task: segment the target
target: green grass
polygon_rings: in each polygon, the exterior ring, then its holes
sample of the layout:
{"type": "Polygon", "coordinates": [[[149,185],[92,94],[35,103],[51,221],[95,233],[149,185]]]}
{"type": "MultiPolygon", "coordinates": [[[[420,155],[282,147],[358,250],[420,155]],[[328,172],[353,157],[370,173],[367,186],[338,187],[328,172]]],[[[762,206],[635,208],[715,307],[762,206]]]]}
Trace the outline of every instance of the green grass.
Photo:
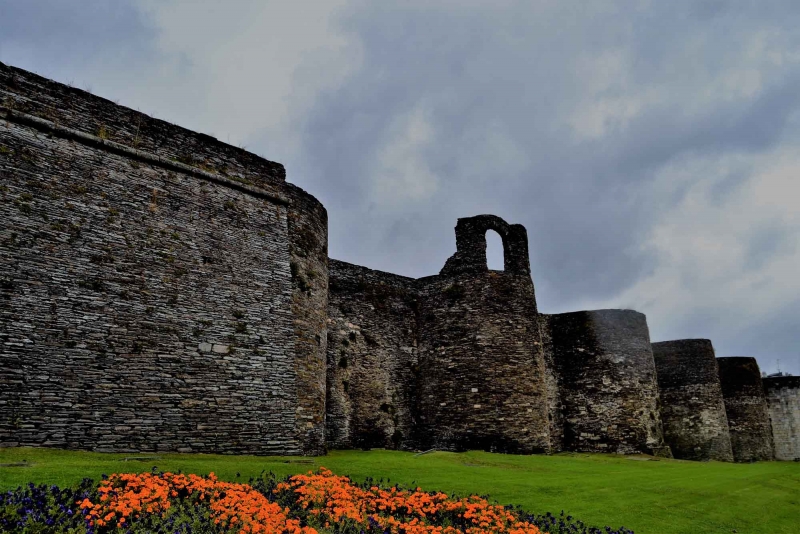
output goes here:
{"type": "Polygon", "coordinates": [[[359,481],[369,476],[459,495],[482,494],[504,504],[518,504],[531,511],[559,513],[562,509],[580,519],[599,526],[628,527],[640,534],[701,533],[708,532],[790,534],[800,534],[800,463],[764,462],[754,464],[702,463],[672,460],[649,461],[649,457],[577,454],[518,456],[478,452],[458,453],[436,452],[420,456],[396,451],[334,451],[323,457],[265,457],[186,454],[111,454],[27,448],[0,449],[0,464],[14,464],[26,461],[29,466],[0,466],[0,489],[9,489],[28,482],[71,485],[88,476],[98,480],[102,473],[148,471],[154,465],[163,470],[206,474],[213,470],[221,479],[236,480],[237,471],[244,480],[265,470],[283,475],[307,471],[321,465],[359,481]],[[158,456],[158,459],[124,460],[136,456],[158,456]]]}

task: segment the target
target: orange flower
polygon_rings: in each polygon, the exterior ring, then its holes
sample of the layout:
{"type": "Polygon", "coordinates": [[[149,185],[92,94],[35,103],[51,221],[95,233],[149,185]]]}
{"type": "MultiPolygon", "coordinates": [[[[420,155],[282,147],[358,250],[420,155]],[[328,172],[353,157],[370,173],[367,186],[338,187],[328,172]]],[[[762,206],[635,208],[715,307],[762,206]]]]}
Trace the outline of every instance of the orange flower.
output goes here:
{"type": "MultiPolygon", "coordinates": [[[[294,476],[276,486],[275,493],[293,496],[301,508],[326,529],[345,520],[365,525],[370,521],[393,534],[541,534],[536,526],[520,520],[514,513],[476,496],[454,500],[443,493],[427,493],[418,488],[412,491],[396,488],[383,489],[375,485],[363,490],[345,477],[336,476],[327,468],[320,468],[318,472],[294,476]],[[465,528],[461,530],[453,526],[442,527],[436,524],[442,514],[453,514],[465,528]]],[[[120,527],[128,523],[127,517],[139,518],[141,514],[157,514],[164,517],[182,495],[191,495],[193,501],[209,506],[212,521],[234,531],[247,534],[266,534],[276,532],[289,532],[293,534],[317,534],[316,530],[309,526],[301,527],[298,519],[290,517],[290,508],[283,508],[246,484],[222,482],[212,473],[207,477],[168,473],[146,474],[113,474],[99,485],[100,502],[94,504],[87,498],[77,504],[86,511],[90,523],[99,527],[120,527]]]]}

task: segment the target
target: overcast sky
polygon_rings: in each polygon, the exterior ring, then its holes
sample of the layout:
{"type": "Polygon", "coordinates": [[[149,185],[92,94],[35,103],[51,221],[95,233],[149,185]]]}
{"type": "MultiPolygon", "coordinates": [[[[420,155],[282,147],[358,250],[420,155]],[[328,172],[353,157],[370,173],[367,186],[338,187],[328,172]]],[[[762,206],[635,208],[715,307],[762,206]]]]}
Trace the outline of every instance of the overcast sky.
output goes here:
{"type": "MultiPolygon", "coordinates": [[[[718,356],[757,356],[763,370],[800,373],[800,37],[800,2],[690,0],[678,1],[368,1],[0,0],[0,61],[24,68],[239,146],[286,165],[288,179],[318,197],[329,211],[331,257],[413,277],[436,274],[455,249],[455,219],[489,212],[527,227],[539,309],[547,313],[606,308],[632,308],[647,314],[652,339],[711,338],[718,356]]],[[[490,232],[489,266],[503,265],[499,237],[490,232]]]]}

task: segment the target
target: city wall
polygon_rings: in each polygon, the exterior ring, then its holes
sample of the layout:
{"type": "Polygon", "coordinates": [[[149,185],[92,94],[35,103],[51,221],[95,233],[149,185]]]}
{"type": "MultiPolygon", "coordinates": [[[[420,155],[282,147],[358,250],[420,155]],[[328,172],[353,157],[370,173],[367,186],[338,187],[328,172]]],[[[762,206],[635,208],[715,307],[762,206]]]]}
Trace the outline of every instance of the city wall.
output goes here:
{"type": "Polygon", "coordinates": [[[771,424],[776,460],[800,461],[800,377],[791,376],[763,378],[763,383],[771,424]]]}
{"type": "Polygon", "coordinates": [[[653,343],[652,347],[655,359],[665,440],[670,444],[674,458],[701,461],[715,460],[722,461],[732,461],[733,457],[727,419],[714,350],[710,341],[705,339],[687,339],[653,343]]]}
{"type": "Polygon", "coordinates": [[[748,462],[774,459],[774,450],[771,426],[759,367],[754,357],[724,357],[717,359],[719,375],[729,428],[733,457],[736,462],[748,462]]]}
{"type": "Polygon", "coordinates": [[[166,450],[202,452],[307,453],[324,451],[325,360],[327,288],[327,223],[325,210],[312,196],[285,182],[284,167],[217,141],[26,72],[0,65],[0,173],[3,177],[0,192],[0,291],[2,295],[0,441],[7,445],[35,445],[115,451],[166,450]],[[314,268],[316,279],[301,286],[297,280],[314,268]]]}
{"type": "Polygon", "coordinates": [[[438,274],[414,280],[328,258],[326,210],[315,198],[287,181],[282,165],[70,87],[0,63],[0,383],[0,446],[30,445],[105,451],[171,451],[271,454],[323,454],[328,447],[473,450],[517,453],[572,451],[639,453],[702,460],[794,459],[798,457],[798,387],[792,379],[761,379],[753,358],[715,358],[707,339],[651,343],[645,315],[631,310],[593,310],[550,315],[539,313],[530,268],[526,228],[489,214],[459,219],[455,228],[456,251],[438,274]],[[492,272],[486,265],[486,232],[497,232],[504,246],[504,270],[492,272]]]}

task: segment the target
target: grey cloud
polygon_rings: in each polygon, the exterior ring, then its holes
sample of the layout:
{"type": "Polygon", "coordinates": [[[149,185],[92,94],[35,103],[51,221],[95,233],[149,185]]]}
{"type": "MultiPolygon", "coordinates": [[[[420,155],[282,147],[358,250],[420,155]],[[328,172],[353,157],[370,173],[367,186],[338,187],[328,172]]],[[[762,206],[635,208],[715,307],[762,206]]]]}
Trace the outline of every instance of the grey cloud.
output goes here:
{"type": "MultiPolygon", "coordinates": [[[[744,268],[751,271],[756,271],[763,267],[767,260],[777,255],[793,254],[796,250],[794,237],[780,221],[771,221],[755,231],[749,240],[746,252],[746,256],[744,268]]],[[[798,341],[798,347],[800,350],[800,341],[798,341]]]]}
{"type": "Polygon", "coordinates": [[[651,337],[652,341],[659,341],[680,338],[711,338],[717,357],[732,356],[756,356],[762,371],[769,373],[777,372],[779,365],[781,371],[800,376],[800,345],[796,334],[800,328],[800,299],[795,299],[775,310],[766,316],[757,318],[746,328],[733,329],[727,326],[725,317],[720,317],[719,310],[709,309],[687,310],[687,314],[671,325],[655,324],[650,320],[651,337]]]}

